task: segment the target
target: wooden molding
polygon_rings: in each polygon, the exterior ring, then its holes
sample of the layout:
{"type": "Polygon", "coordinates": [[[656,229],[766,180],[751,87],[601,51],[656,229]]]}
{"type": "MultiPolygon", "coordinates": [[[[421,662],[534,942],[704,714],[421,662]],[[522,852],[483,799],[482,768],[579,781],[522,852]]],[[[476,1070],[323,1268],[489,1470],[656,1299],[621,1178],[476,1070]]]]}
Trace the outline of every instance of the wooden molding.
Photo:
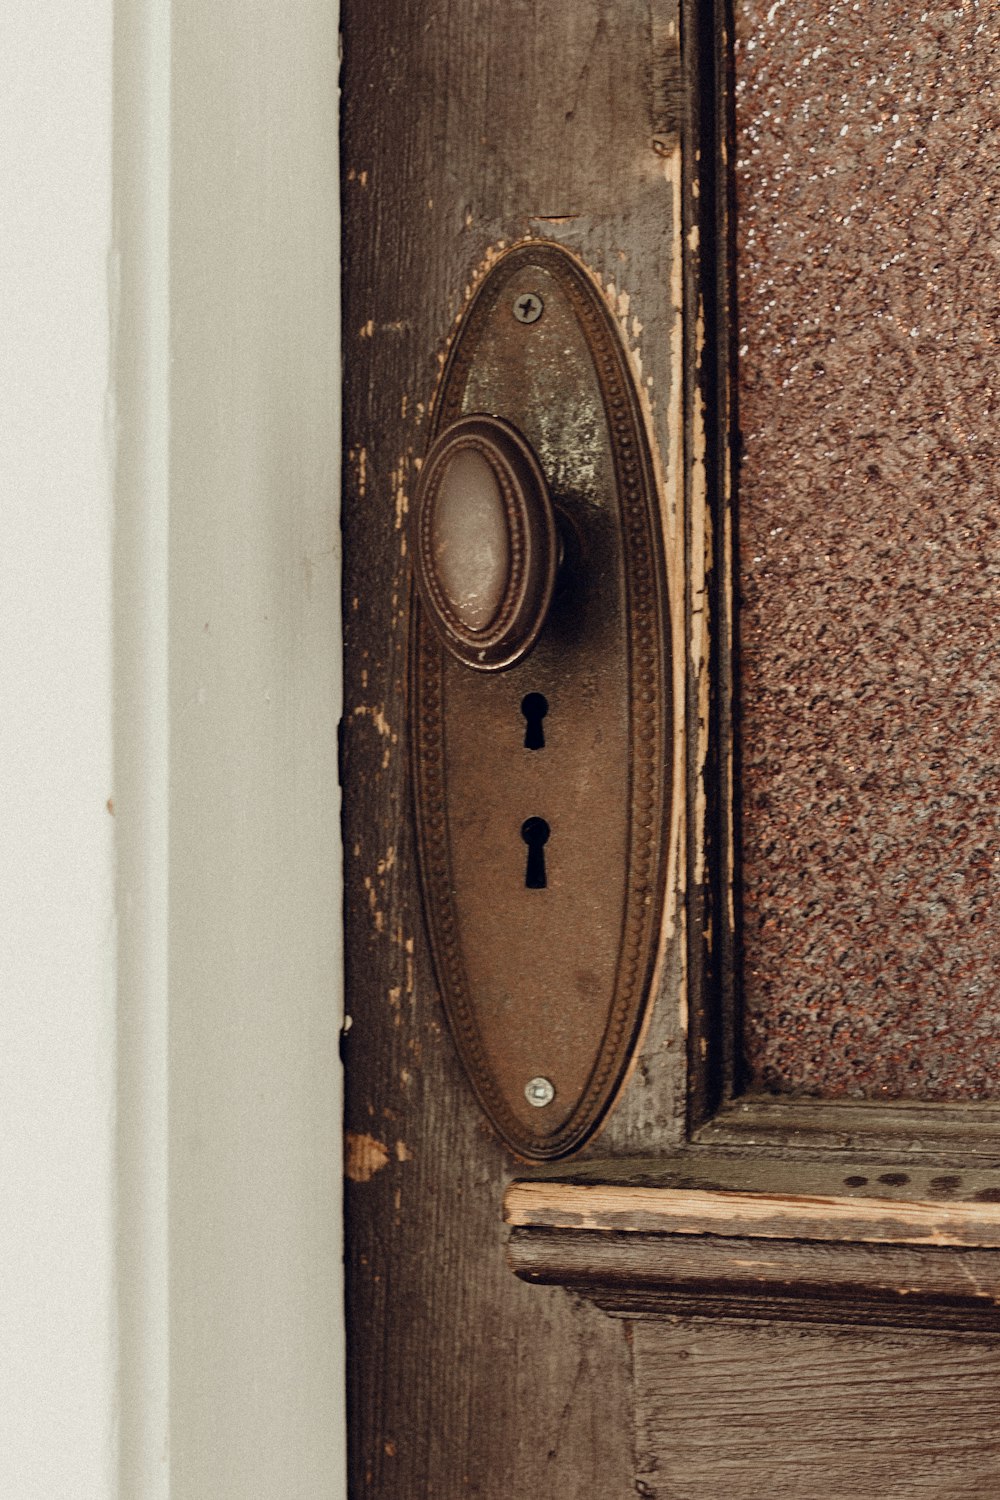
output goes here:
{"type": "Polygon", "coordinates": [[[1000,1332],[1000,1253],[994,1250],[936,1249],[909,1246],[765,1240],[732,1237],[619,1234],[514,1229],[508,1247],[509,1262],[518,1276],[531,1283],[560,1285],[616,1315],[643,1318],[665,1315],[933,1328],[981,1332],[1000,1332]]]}
{"type": "Polygon", "coordinates": [[[774,1162],[758,1173],[758,1190],[731,1185],[750,1175],[745,1161],[699,1158],[654,1163],[589,1164],[577,1179],[548,1177],[512,1183],[505,1200],[511,1266],[522,1279],[566,1286],[610,1312],[639,1317],[666,1314],[802,1320],[1000,1331],[1000,1195],[990,1173],[948,1173],[930,1169],[872,1167],[851,1174],[864,1184],[852,1193],[808,1190],[830,1176],[829,1166],[774,1162]],[[792,1178],[783,1191],[766,1181],[768,1173],[792,1178]]]}
{"type": "Polygon", "coordinates": [[[1000,1105],[987,1102],[951,1104],[911,1101],[822,1100],[748,1094],[730,1101],[694,1132],[693,1142],[707,1150],[778,1148],[787,1154],[798,1149],[833,1151],[854,1155],[864,1151],[926,1160],[959,1159],[965,1164],[1000,1168],[1000,1105]]]}
{"type": "Polygon", "coordinates": [[[518,1183],[506,1195],[506,1219],[511,1225],[636,1233],[748,1235],[752,1237],[1000,1248],[1000,1204],[915,1202],[888,1199],[778,1196],[739,1192],[518,1183]]]}

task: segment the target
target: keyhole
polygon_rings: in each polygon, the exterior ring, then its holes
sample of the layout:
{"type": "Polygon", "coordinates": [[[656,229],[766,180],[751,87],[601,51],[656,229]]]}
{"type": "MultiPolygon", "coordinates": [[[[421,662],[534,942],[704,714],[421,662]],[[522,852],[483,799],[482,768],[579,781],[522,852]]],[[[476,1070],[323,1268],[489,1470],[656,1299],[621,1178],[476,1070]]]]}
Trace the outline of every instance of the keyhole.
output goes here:
{"type": "Polygon", "coordinates": [[[550,827],[546,821],[539,817],[530,817],[522,824],[521,835],[528,848],[525,881],[526,889],[545,889],[547,884],[546,877],[544,847],[550,836],[550,827]]]}
{"type": "Polygon", "coordinates": [[[521,703],[521,711],[526,721],[524,748],[531,750],[538,750],[545,747],[543,720],[548,711],[548,701],[542,693],[532,692],[524,696],[521,703]]]}

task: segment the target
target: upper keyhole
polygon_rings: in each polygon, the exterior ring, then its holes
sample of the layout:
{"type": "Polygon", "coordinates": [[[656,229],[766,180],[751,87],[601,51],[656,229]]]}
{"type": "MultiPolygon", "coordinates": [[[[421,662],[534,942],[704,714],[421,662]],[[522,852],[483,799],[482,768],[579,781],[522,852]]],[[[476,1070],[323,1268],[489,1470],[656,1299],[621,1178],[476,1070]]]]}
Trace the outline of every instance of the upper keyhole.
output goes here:
{"type": "Polygon", "coordinates": [[[548,701],[542,693],[532,692],[524,696],[521,703],[521,711],[526,721],[524,747],[530,750],[538,750],[545,747],[543,720],[548,711],[548,701]]]}

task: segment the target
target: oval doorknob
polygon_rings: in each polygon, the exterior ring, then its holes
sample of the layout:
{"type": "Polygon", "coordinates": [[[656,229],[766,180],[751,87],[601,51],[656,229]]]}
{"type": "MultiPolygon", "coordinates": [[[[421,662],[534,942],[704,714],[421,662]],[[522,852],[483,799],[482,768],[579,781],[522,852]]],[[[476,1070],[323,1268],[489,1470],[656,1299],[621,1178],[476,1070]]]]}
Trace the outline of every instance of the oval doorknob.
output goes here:
{"type": "Polygon", "coordinates": [[[521,661],[536,643],[551,603],[559,557],[559,541],[554,512],[544,474],[529,441],[510,423],[487,414],[474,414],[457,419],[433,442],[422,467],[416,492],[412,528],[415,577],[420,597],[445,647],[460,661],[478,671],[500,671],[521,661]]]}

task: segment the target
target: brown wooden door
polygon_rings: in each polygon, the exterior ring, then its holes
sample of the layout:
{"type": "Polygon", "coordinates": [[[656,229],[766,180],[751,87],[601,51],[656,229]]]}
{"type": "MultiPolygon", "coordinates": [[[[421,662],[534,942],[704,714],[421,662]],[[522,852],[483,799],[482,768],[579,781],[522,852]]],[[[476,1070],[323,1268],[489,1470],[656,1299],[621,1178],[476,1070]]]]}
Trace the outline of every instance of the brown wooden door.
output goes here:
{"type": "Polygon", "coordinates": [[[345,693],[343,756],[347,939],[347,1128],[351,1495],[368,1500],[549,1495],[565,1500],[989,1496],[1000,1492],[1000,1320],[996,948],[986,916],[995,888],[997,682],[988,645],[996,624],[994,388],[987,257],[998,176],[982,144],[994,104],[988,62],[998,24],[971,0],[936,18],[896,4],[875,15],[844,5],[699,4],[666,0],[344,0],[345,693]],[[601,285],[642,390],[658,469],[674,648],[674,745],[668,888],[661,956],[634,1069],[600,1135],[559,1166],[529,1173],[489,1130],[457,1058],[434,979],[415,864],[407,753],[408,514],[447,343],[475,287],[505,247],[538,238],[573,250],[601,285]]]}

